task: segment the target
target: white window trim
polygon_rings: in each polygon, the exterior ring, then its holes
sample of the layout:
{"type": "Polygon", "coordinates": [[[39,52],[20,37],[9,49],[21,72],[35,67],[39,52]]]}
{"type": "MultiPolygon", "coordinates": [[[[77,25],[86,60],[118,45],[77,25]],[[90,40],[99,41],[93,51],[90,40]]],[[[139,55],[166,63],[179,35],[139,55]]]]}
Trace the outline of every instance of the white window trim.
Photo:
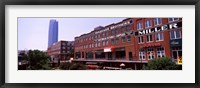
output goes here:
{"type": "Polygon", "coordinates": [[[139,56],[139,60],[146,60],[146,58],[145,51],[139,51],[139,56]],[[142,57],[141,59],[140,57],[141,55],[142,57]],[[144,59],[143,57],[144,55],[144,59]],[[144,54],[141,54],[142,53],[144,54]]]}
{"type": "Polygon", "coordinates": [[[126,43],[126,38],[124,36],[124,42],[123,41],[123,36],[121,40],[122,40],[122,44],[123,43],[126,43]]]}
{"type": "Polygon", "coordinates": [[[119,43],[119,39],[116,39],[115,40],[115,44],[119,44],[119,43]],[[116,41],[117,40],[118,40],[118,42],[116,41]]]}
{"type": "Polygon", "coordinates": [[[105,41],[102,41],[102,46],[105,46],[105,41]]]}
{"type": "Polygon", "coordinates": [[[142,30],[143,28],[142,22],[138,22],[137,25],[137,30],[142,30]],[[141,25],[141,28],[138,28],[138,23],[142,24],[141,25]]]}
{"type": "Polygon", "coordinates": [[[162,24],[162,18],[157,18],[154,19],[154,26],[157,26],[162,24]],[[155,19],[156,19],[157,23],[158,23],[158,19],[160,19],[161,23],[160,24],[156,24],[155,23],[155,19]]]}
{"type": "Polygon", "coordinates": [[[176,20],[175,21],[173,17],[172,19],[174,20],[170,21],[169,19],[171,18],[168,18],[168,22],[170,23],[171,22],[178,21],[179,19],[179,18],[176,20]]]}
{"type": "Polygon", "coordinates": [[[163,49],[164,55],[165,56],[166,56],[165,51],[165,48],[163,47],[160,47],[156,48],[157,57],[158,59],[158,50],[157,49],[159,48],[163,48],[164,50],[163,49]]]}
{"type": "Polygon", "coordinates": [[[139,36],[138,38],[139,38],[138,44],[143,44],[144,43],[144,36],[139,36]],[[142,40],[142,38],[141,37],[143,37],[143,41],[142,42],[139,42],[140,40],[142,40]],[[140,37],[140,38],[139,38],[140,37]]]}
{"type": "Polygon", "coordinates": [[[171,35],[171,30],[170,33],[170,40],[181,39],[182,38],[181,31],[179,30],[172,30],[175,38],[172,38],[171,35]],[[178,31],[180,35],[180,38],[177,38],[176,35],[175,31],[178,31]]]}
{"type": "Polygon", "coordinates": [[[152,21],[150,20],[145,20],[145,28],[148,28],[152,27],[152,21]],[[146,22],[148,22],[148,26],[146,26],[146,22]],[[151,22],[151,26],[150,24],[151,22]]]}
{"type": "Polygon", "coordinates": [[[155,38],[156,42],[163,41],[164,41],[164,34],[162,32],[158,32],[158,33],[157,32],[155,36],[156,40],[155,38]],[[163,38],[162,40],[157,40],[157,34],[159,33],[161,33],[163,38]]]}
{"type": "MultiPolygon", "coordinates": [[[[147,41],[147,43],[149,43],[153,42],[153,35],[151,33],[152,37],[152,41],[147,41]]],[[[150,36],[148,39],[150,40],[150,36]]],[[[147,36],[149,36],[148,34],[147,36]]],[[[146,38],[146,40],[147,40],[147,39],[146,38]]]]}
{"type": "Polygon", "coordinates": [[[153,51],[148,51],[149,48],[147,48],[147,55],[148,60],[150,60],[154,59],[155,57],[155,52],[154,48],[150,48],[154,50],[153,51]],[[151,58],[149,58],[149,54],[148,53],[151,52],[149,53],[153,52],[154,55],[152,55],[151,54],[151,58]],[[152,56],[154,56],[154,58],[152,58],[152,56]]]}
{"type": "Polygon", "coordinates": [[[126,40],[125,38],[126,42],[131,42],[131,35],[130,37],[130,41],[128,41],[128,35],[126,40]]]}
{"type": "Polygon", "coordinates": [[[108,40],[106,40],[106,44],[104,45],[108,45],[108,40]]]}

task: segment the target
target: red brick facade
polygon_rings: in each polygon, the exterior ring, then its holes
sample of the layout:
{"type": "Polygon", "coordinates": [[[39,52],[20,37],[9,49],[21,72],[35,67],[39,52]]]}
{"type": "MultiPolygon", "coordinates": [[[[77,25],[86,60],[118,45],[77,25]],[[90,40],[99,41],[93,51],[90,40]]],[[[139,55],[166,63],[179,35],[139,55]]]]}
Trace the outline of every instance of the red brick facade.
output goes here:
{"type": "Polygon", "coordinates": [[[51,58],[54,58],[54,62],[55,61],[62,60],[60,61],[65,60],[69,60],[71,56],[71,52],[74,52],[72,50],[74,49],[73,42],[69,41],[60,41],[55,43],[47,49],[47,52],[50,57],[51,55],[51,58]]]}
{"type": "Polygon", "coordinates": [[[75,38],[75,53],[74,58],[78,60],[108,60],[108,61],[112,60],[133,61],[138,62],[136,61],[140,61],[147,62],[148,60],[160,57],[168,57],[176,61],[177,57],[181,57],[182,55],[182,22],[182,18],[128,18],[118,23],[112,24],[110,24],[104,27],[99,26],[89,33],[81,35],[82,36],[76,37],[75,38]],[[177,27],[177,26],[178,21],[180,24],[178,24],[181,27],[177,27]],[[154,30],[160,30],[158,31],[154,32],[156,31],[154,30]],[[145,34],[140,34],[140,33],[144,33],[145,34]],[[147,31],[142,31],[145,30],[147,31]],[[103,51],[106,50],[108,51],[103,51]]]}

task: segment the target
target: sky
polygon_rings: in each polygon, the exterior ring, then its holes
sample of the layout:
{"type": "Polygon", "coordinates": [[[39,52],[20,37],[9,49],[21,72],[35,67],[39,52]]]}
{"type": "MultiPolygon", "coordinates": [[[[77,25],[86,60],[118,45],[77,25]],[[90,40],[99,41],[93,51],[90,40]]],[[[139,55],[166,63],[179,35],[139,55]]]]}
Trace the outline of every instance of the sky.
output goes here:
{"type": "Polygon", "coordinates": [[[47,50],[48,42],[49,20],[54,19],[58,21],[58,41],[63,40],[70,41],[74,41],[75,36],[79,36],[85,33],[88,33],[92,31],[95,27],[102,26],[106,26],[110,24],[119,22],[126,18],[18,18],[18,50],[28,50],[30,49],[47,50]]]}

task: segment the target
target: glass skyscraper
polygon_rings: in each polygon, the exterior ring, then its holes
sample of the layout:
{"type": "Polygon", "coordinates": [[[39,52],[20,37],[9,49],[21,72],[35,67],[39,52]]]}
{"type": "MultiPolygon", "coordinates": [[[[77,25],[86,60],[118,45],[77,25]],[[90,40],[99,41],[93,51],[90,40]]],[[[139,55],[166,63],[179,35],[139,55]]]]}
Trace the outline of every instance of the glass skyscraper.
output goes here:
{"type": "Polygon", "coordinates": [[[58,22],[55,20],[50,20],[49,26],[49,30],[48,41],[48,47],[49,47],[54,43],[58,41],[58,22]]]}

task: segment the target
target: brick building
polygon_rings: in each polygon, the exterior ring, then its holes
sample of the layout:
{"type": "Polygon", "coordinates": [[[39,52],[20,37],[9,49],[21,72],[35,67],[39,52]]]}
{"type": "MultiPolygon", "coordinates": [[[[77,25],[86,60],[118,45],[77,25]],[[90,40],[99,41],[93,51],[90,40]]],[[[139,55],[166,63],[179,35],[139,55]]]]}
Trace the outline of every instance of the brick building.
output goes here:
{"type": "Polygon", "coordinates": [[[81,35],[82,36],[75,37],[75,53],[74,58],[75,58],[74,62],[104,62],[108,65],[113,66],[119,66],[120,63],[124,63],[130,67],[137,69],[142,69],[137,67],[139,65],[145,64],[149,60],[160,57],[168,57],[172,59],[172,60],[176,62],[178,57],[182,57],[182,18],[127,18],[118,23],[110,24],[104,27],[101,26],[94,28],[94,30],[89,33],[81,35]]]}
{"type": "Polygon", "coordinates": [[[57,62],[60,60],[60,61],[64,61],[69,60],[72,56],[73,58],[74,46],[74,42],[72,41],[59,41],[50,46],[47,50],[48,55],[52,58],[52,61],[57,62]]]}

